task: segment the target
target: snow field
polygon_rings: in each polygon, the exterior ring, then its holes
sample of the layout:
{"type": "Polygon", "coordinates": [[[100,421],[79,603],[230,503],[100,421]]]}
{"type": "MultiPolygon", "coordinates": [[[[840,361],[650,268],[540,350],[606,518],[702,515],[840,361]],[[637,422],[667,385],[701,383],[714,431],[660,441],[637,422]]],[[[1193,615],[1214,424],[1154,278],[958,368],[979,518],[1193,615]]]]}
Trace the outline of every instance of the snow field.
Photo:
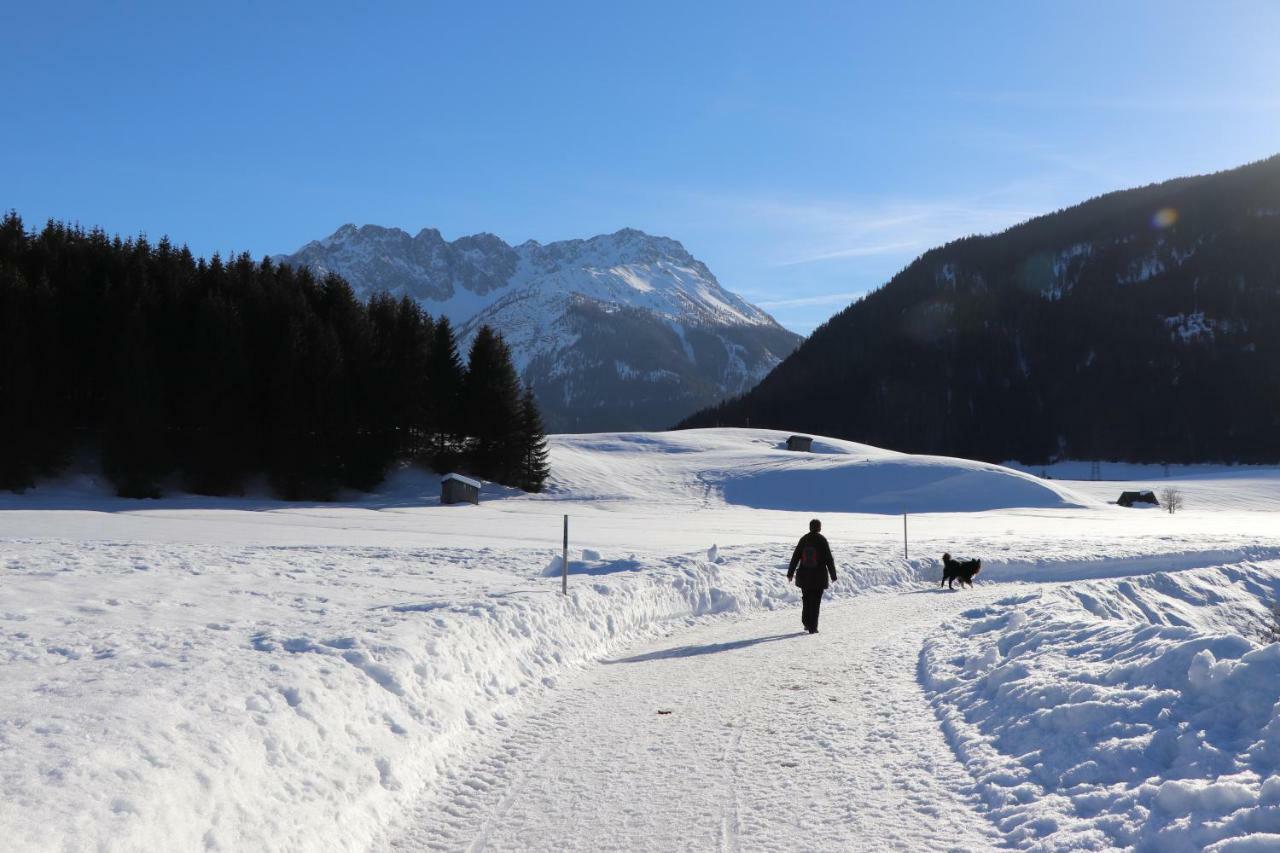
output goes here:
{"type": "MultiPolygon", "coordinates": [[[[236,547],[28,541],[8,543],[4,586],[0,588],[0,663],[6,672],[0,726],[0,822],[17,850],[134,849],[365,849],[444,772],[493,743],[530,702],[601,657],[707,616],[733,616],[795,606],[797,597],[783,573],[790,546],[717,547],[717,563],[698,554],[571,560],[570,596],[560,597],[558,573],[546,578],[547,550],[236,547]]],[[[870,590],[934,585],[938,576],[934,559],[888,560],[878,546],[834,540],[841,580],[831,591],[833,600],[870,590]]],[[[1032,577],[1041,570],[1026,552],[991,569],[1010,577],[1032,577]]],[[[1091,573],[1108,564],[1104,561],[1057,564],[1057,575],[1091,573]]],[[[1205,565],[1217,553],[1166,554],[1166,561],[1205,565]]]]}
{"type": "MultiPolygon", "coordinates": [[[[459,770],[494,753],[537,702],[551,703],[601,660],[662,635],[736,624],[740,617],[797,605],[782,569],[810,515],[820,511],[838,562],[837,600],[870,590],[936,588],[941,551],[985,560],[978,583],[1075,579],[1093,603],[1045,594],[1021,604],[986,605],[926,647],[919,674],[999,824],[1026,846],[1056,839],[1051,819],[1091,845],[1118,836],[1106,814],[1144,839],[1146,830],[1096,782],[1092,800],[1039,780],[1044,799],[1014,812],[994,774],[1027,774],[999,721],[970,715],[1007,654],[996,642],[1001,633],[1045,627],[1044,657],[1017,648],[1023,664],[1047,683],[1078,674],[1077,658],[1056,652],[1071,636],[1059,623],[1111,626],[1110,646],[1082,646],[1081,660],[1155,654],[1178,633],[1220,638],[1199,648],[1205,693],[1248,655],[1249,641],[1212,632],[1240,631],[1237,612],[1262,613],[1266,589],[1235,596],[1224,582],[1219,602],[1121,576],[1194,577],[1231,562],[1267,567],[1280,560],[1280,539],[1245,501],[1171,515],[1112,508],[1070,486],[967,461],[915,457],[818,437],[813,455],[779,450],[785,432],[702,429],[678,433],[553,437],[553,488],[538,497],[490,490],[480,507],[439,507],[436,480],[401,471],[381,492],[341,505],[294,505],[266,499],[121,501],[88,487],[0,498],[0,833],[13,850],[300,849],[362,850],[385,843],[396,821],[462,778],[459,770]],[[560,514],[571,514],[570,596],[558,595],[560,514]],[[911,516],[911,561],[902,560],[900,508],[938,512],[911,516]],[[1158,632],[1125,647],[1138,629],[1158,632]]],[[[1230,841],[1262,821],[1264,754],[1231,763],[1231,781],[1256,798],[1256,815],[1213,837],[1230,841]]],[[[929,627],[927,618],[881,652],[914,660],[929,627]]],[[[1161,674],[1157,696],[1172,696],[1196,657],[1185,653],[1161,674]]],[[[1138,783],[1185,782],[1196,790],[1208,777],[1190,772],[1138,783]]],[[[1154,740],[1164,721],[1137,721],[1154,740]]],[[[1046,752],[1050,776],[1067,750],[1046,752]]],[[[1182,788],[1169,787],[1165,804],[1186,801],[1182,788]]],[[[1168,820],[1159,839],[1183,843],[1168,820]]],[[[1023,706],[995,706],[1013,719],[1023,706]]],[[[1151,813],[1152,794],[1133,801],[1151,813]]],[[[1157,688],[1125,687],[1139,698],[1157,688]]]]}
{"type": "MultiPolygon", "coordinates": [[[[700,555],[573,562],[570,595],[560,596],[558,579],[543,579],[546,552],[236,547],[28,541],[8,543],[0,605],[0,664],[4,669],[0,725],[0,826],[15,850],[268,849],[367,849],[433,778],[498,732],[527,702],[601,656],[700,616],[771,609],[797,600],[781,569],[789,549],[744,549],[709,563],[700,555]]],[[[913,576],[906,565],[868,579],[907,581],[913,576]]]]}
{"type": "Polygon", "coordinates": [[[1164,572],[1029,590],[969,611],[924,644],[920,671],[953,746],[974,779],[995,823],[1016,847],[1035,850],[1128,848],[1167,851],[1274,849],[1260,833],[1280,833],[1280,645],[1261,640],[1262,626],[1275,623],[1270,609],[1280,600],[1280,561],[1274,559],[1171,573],[1164,572]]]}

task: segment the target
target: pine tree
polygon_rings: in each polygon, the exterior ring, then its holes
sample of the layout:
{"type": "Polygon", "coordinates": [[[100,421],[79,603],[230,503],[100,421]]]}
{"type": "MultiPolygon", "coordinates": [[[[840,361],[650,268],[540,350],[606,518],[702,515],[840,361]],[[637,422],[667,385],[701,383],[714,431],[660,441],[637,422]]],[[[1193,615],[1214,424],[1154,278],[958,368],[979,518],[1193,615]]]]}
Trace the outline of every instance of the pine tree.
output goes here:
{"type": "Polygon", "coordinates": [[[400,458],[417,459],[423,455],[428,437],[426,415],[430,392],[429,354],[435,328],[432,318],[414,301],[406,295],[397,305],[393,337],[388,347],[393,374],[396,379],[396,418],[399,437],[397,452],[400,458]]]}
{"type": "Polygon", "coordinates": [[[57,395],[59,386],[51,372],[56,364],[57,348],[52,320],[52,300],[47,279],[33,284],[26,281],[19,269],[0,255],[0,489],[24,490],[33,485],[37,476],[54,471],[65,459],[65,423],[59,420],[57,395]]]}
{"type": "Polygon", "coordinates": [[[430,438],[430,461],[435,470],[442,471],[454,465],[464,432],[462,413],[462,390],[465,372],[459,356],[452,326],[448,318],[442,316],[435,325],[427,356],[427,379],[426,400],[422,415],[422,429],[430,438]]]}
{"type": "Polygon", "coordinates": [[[521,450],[521,463],[516,486],[528,492],[541,492],[549,471],[549,453],[542,419],[532,391],[526,387],[523,392],[520,402],[520,419],[519,442],[521,450]]]}
{"type": "Polygon", "coordinates": [[[107,411],[101,441],[103,471],[121,497],[152,498],[160,496],[162,479],[169,470],[166,435],[170,420],[164,397],[156,350],[146,309],[148,300],[144,297],[122,318],[116,330],[122,339],[113,352],[106,355],[115,363],[110,385],[105,389],[107,411]]]}
{"type": "Polygon", "coordinates": [[[466,431],[468,438],[467,455],[473,474],[505,484],[514,484],[520,469],[522,450],[520,443],[520,386],[508,348],[498,333],[486,325],[480,328],[471,347],[463,392],[466,431]]]}

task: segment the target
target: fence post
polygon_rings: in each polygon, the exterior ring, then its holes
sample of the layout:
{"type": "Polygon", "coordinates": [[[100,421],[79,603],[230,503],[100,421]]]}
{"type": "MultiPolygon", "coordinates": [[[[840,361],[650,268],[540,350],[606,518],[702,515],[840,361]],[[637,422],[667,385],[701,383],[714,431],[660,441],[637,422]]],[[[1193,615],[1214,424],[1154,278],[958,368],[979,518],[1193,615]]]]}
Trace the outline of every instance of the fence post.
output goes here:
{"type": "Polygon", "coordinates": [[[567,596],[568,557],[569,515],[565,514],[563,525],[563,542],[562,565],[562,594],[567,596]]]}
{"type": "Polygon", "coordinates": [[[908,545],[907,513],[903,513],[903,526],[904,548],[904,560],[909,560],[908,545]]]}

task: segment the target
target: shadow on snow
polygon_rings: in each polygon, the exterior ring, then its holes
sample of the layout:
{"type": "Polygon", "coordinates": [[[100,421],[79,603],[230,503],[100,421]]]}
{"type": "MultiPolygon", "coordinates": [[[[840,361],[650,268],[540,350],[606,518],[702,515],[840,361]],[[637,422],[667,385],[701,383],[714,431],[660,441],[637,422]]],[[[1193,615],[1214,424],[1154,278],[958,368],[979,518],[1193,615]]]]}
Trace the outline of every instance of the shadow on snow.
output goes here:
{"type": "Polygon", "coordinates": [[[679,646],[624,658],[601,661],[607,664],[636,663],[657,660],[698,656],[736,650],[762,644],[806,635],[803,631],[791,633],[771,635],[729,642],[679,646]]]}

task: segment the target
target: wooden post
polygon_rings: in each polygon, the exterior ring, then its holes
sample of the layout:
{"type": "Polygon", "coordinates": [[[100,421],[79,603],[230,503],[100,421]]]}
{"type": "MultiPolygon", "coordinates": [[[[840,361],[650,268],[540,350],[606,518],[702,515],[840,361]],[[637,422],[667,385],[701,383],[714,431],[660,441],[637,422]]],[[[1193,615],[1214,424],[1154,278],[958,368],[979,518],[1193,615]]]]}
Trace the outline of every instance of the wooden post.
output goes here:
{"type": "Polygon", "coordinates": [[[903,517],[904,554],[904,560],[909,560],[908,547],[908,541],[907,514],[904,512],[903,517]]]}
{"type": "Polygon", "coordinates": [[[563,535],[562,572],[562,594],[567,595],[568,555],[569,517],[566,513],[564,516],[563,535]]]}

